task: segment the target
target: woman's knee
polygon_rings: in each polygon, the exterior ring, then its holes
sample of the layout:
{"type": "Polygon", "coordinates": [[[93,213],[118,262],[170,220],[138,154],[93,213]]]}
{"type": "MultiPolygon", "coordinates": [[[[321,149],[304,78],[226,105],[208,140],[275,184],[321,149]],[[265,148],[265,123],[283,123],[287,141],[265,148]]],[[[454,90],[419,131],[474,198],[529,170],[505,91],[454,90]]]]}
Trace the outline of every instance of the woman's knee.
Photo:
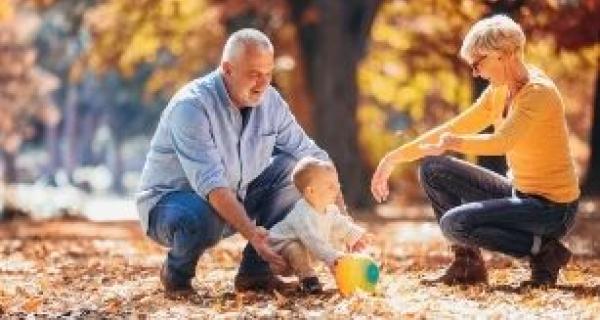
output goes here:
{"type": "Polygon", "coordinates": [[[427,156],[421,160],[419,167],[419,178],[422,186],[426,187],[432,184],[434,179],[435,179],[436,173],[441,173],[447,165],[448,161],[448,157],[444,156],[427,156]]]}
{"type": "Polygon", "coordinates": [[[468,215],[464,212],[459,210],[455,210],[451,209],[447,213],[443,215],[439,221],[441,231],[445,236],[451,240],[455,241],[460,242],[467,237],[468,233],[469,227],[468,215]]]}

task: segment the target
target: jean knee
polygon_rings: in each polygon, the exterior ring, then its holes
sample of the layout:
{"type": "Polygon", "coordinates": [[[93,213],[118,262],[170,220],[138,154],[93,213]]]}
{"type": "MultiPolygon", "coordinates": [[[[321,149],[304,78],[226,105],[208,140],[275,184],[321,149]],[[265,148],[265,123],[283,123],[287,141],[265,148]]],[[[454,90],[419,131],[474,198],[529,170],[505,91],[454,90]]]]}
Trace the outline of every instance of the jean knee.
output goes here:
{"type": "Polygon", "coordinates": [[[206,204],[187,207],[180,207],[172,212],[167,220],[167,223],[173,235],[179,234],[180,238],[189,241],[190,245],[196,245],[200,244],[205,247],[211,246],[217,243],[222,237],[223,231],[225,224],[221,218],[206,204]]]}
{"type": "Polygon", "coordinates": [[[442,233],[449,239],[458,242],[466,237],[468,229],[464,214],[460,211],[453,210],[449,210],[446,214],[443,215],[439,222],[442,233]]]}
{"type": "Polygon", "coordinates": [[[418,174],[420,182],[423,187],[428,187],[426,186],[431,185],[436,173],[439,173],[445,166],[445,164],[448,160],[446,156],[427,156],[422,159],[418,169],[418,174]]]}

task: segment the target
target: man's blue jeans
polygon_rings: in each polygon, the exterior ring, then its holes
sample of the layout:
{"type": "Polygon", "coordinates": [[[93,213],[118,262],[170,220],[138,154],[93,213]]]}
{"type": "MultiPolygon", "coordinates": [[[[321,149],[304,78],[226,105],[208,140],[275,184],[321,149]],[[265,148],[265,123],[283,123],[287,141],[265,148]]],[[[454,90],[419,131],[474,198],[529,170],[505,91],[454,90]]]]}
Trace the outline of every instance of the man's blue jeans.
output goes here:
{"type": "Polygon", "coordinates": [[[459,245],[480,247],[517,257],[535,255],[545,239],[560,239],[569,231],[573,224],[577,209],[578,201],[563,204],[554,202],[539,196],[525,194],[514,190],[508,179],[489,170],[452,157],[439,156],[423,158],[420,169],[420,179],[426,194],[430,200],[443,233],[449,240],[459,245]]]}
{"type": "MultiPolygon", "coordinates": [[[[206,249],[216,244],[222,239],[235,233],[206,201],[192,191],[172,192],[163,197],[155,207],[151,210],[150,215],[148,235],[157,242],[170,248],[166,261],[169,280],[175,284],[183,284],[195,276],[195,271],[198,259],[206,249]]],[[[283,154],[274,157],[270,165],[249,185],[247,195],[243,203],[250,218],[255,220],[257,225],[262,226],[268,229],[285,217],[299,199],[300,195],[290,180],[290,174],[296,162],[294,158],[283,154]]],[[[242,274],[255,275],[268,274],[270,270],[267,263],[259,257],[253,247],[248,244],[244,249],[242,261],[238,272],[242,274]]]]}

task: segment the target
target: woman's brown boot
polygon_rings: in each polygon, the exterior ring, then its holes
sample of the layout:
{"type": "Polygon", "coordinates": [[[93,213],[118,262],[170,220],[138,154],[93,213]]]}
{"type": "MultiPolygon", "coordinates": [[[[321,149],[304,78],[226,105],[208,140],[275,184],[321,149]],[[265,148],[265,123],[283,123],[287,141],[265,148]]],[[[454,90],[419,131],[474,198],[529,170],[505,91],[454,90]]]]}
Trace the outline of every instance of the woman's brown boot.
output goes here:
{"type": "Polygon", "coordinates": [[[572,253],[560,241],[553,239],[548,241],[543,245],[538,254],[530,258],[531,276],[530,280],[524,281],[521,285],[524,287],[542,287],[546,286],[551,287],[556,285],[560,269],[566,265],[571,257],[572,253]]]}
{"type": "Polygon", "coordinates": [[[451,247],[455,254],[455,259],[446,270],[444,275],[433,281],[434,282],[440,282],[449,285],[468,285],[488,282],[488,276],[484,261],[478,248],[468,247],[454,245],[451,247]]]}

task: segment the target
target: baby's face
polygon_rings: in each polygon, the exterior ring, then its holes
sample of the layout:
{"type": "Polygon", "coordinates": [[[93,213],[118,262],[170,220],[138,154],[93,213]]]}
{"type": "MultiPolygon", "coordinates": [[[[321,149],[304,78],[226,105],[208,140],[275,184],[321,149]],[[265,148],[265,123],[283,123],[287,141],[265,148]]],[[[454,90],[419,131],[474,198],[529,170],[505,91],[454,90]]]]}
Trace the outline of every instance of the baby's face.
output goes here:
{"type": "Polygon", "coordinates": [[[337,174],[334,170],[319,170],[315,175],[308,187],[310,189],[305,196],[310,198],[309,200],[315,204],[324,205],[334,204],[340,192],[340,185],[337,174]]]}

